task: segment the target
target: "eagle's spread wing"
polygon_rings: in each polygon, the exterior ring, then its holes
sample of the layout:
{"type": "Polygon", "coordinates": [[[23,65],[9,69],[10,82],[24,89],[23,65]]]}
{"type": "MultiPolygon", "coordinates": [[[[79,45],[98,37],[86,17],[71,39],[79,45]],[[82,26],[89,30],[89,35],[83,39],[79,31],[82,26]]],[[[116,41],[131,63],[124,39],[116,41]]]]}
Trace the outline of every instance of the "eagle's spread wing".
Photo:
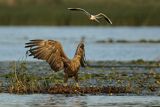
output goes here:
{"type": "Polygon", "coordinates": [[[64,60],[68,60],[68,59],[63,50],[61,43],[57,41],[53,40],[29,40],[31,41],[25,44],[25,48],[31,48],[28,50],[30,53],[29,57],[30,56],[34,56],[34,58],[40,59],[44,60],[49,63],[49,64],[54,71],[58,71],[64,68],[64,60]]]}

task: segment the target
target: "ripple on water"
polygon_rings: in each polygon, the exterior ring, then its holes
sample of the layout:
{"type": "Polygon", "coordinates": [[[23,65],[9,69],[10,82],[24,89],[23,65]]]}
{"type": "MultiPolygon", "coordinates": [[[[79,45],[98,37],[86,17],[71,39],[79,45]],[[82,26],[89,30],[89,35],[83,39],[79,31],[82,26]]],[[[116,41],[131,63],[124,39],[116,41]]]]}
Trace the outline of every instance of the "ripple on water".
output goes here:
{"type": "Polygon", "coordinates": [[[111,107],[109,106],[117,107],[121,106],[126,107],[134,106],[135,107],[141,107],[156,106],[160,106],[160,97],[156,96],[103,96],[105,95],[97,96],[90,95],[82,96],[71,95],[69,96],[63,95],[59,95],[41,94],[21,95],[9,94],[0,94],[0,107],[23,107],[55,107],[60,106],[67,107],[72,106],[76,107],[87,106],[92,106],[111,107]]]}
{"type": "MultiPolygon", "coordinates": [[[[122,44],[113,44],[99,44],[95,43],[96,41],[101,40],[105,40],[111,38],[117,40],[131,40],[131,41],[144,39],[147,40],[159,40],[160,38],[160,27],[90,27],[74,27],[76,26],[68,27],[69,26],[63,27],[24,27],[13,27],[7,27],[1,26],[0,29],[0,60],[17,60],[25,56],[26,49],[24,48],[24,44],[30,40],[31,39],[53,39],[61,41],[64,47],[64,49],[68,56],[72,58],[73,56],[78,42],[82,36],[85,36],[86,40],[86,58],[89,60],[134,60],[138,59],[151,60],[159,60],[160,58],[159,53],[160,55],[160,45],[159,43],[155,44],[139,44],[135,43],[127,44],[128,43],[122,44]]],[[[33,60],[33,58],[29,58],[29,60],[33,60]]]]}

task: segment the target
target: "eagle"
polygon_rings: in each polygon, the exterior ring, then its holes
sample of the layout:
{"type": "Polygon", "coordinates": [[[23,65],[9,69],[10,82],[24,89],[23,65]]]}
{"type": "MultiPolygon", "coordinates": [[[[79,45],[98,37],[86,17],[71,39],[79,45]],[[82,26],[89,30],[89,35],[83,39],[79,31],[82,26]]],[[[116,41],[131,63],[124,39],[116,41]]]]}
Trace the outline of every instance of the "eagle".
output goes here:
{"type": "Polygon", "coordinates": [[[56,72],[59,71],[63,70],[64,72],[64,85],[67,86],[68,77],[69,78],[74,77],[74,78],[76,82],[76,86],[79,87],[78,78],[78,72],[80,67],[84,67],[86,66],[85,55],[85,49],[84,40],[81,40],[77,47],[74,57],[71,59],[68,58],[63,49],[62,45],[59,41],[53,40],[49,40],[33,39],[35,40],[31,40],[27,43],[25,43],[25,48],[28,48],[27,52],[29,52],[29,56],[32,56],[37,59],[44,60],[49,64],[52,70],[56,72]]]}

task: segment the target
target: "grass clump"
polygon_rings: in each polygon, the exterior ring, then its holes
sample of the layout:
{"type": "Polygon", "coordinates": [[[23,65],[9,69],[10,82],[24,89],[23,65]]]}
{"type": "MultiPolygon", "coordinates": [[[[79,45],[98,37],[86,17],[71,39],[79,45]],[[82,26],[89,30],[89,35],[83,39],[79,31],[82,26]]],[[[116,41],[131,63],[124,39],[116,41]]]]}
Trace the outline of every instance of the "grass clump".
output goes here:
{"type": "Polygon", "coordinates": [[[39,78],[33,75],[28,73],[27,64],[25,61],[21,61],[19,62],[12,62],[10,65],[11,72],[9,76],[10,84],[8,88],[9,92],[12,93],[27,93],[32,92],[30,93],[39,92],[42,88],[42,87],[39,81],[38,82],[39,78]]]}
{"type": "Polygon", "coordinates": [[[59,84],[63,83],[62,76],[63,76],[62,73],[58,73],[53,75],[42,76],[33,74],[33,72],[30,72],[28,68],[27,62],[25,61],[21,61],[15,62],[15,61],[10,63],[10,67],[9,67],[11,72],[10,73],[5,75],[5,78],[8,78],[9,82],[8,91],[11,93],[47,93],[47,89],[48,89],[55,84],[59,84]]]}

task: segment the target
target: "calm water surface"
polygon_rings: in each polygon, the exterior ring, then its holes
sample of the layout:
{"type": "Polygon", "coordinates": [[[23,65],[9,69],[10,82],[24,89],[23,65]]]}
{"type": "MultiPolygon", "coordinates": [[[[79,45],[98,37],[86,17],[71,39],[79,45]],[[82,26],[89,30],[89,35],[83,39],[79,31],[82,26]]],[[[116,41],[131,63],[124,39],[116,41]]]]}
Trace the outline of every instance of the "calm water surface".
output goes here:
{"type": "Polygon", "coordinates": [[[83,96],[77,96],[75,95],[67,97],[64,95],[54,95],[42,94],[24,95],[5,94],[0,94],[0,107],[74,107],[111,107],[109,106],[116,107],[159,107],[160,105],[160,97],[154,96],[102,96],[104,95],[98,96],[89,95],[83,96]]]}
{"type": "MultiPolygon", "coordinates": [[[[160,60],[160,44],[140,44],[136,43],[128,44],[102,44],[94,43],[98,40],[102,40],[110,38],[116,39],[135,40],[146,39],[159,40],[160,38],[160,27],[13,27],[15,26],[7,27],[1,26],[0,29],[0,59],[1,61],[6,60],[17,60],[24,57],[26,49],[24,48],[24,44],[30,40],[31,39],[53,39],[61,41],[64,47],[65,52],[71,59],[74,54],[77,45],[80,38],[84,36],[86,39],[86,56],[88,60],[134,60],[138,59],[153,60],[160,60]]],[[[29,60],[33,60],[30,56],[29,60]]]]}

